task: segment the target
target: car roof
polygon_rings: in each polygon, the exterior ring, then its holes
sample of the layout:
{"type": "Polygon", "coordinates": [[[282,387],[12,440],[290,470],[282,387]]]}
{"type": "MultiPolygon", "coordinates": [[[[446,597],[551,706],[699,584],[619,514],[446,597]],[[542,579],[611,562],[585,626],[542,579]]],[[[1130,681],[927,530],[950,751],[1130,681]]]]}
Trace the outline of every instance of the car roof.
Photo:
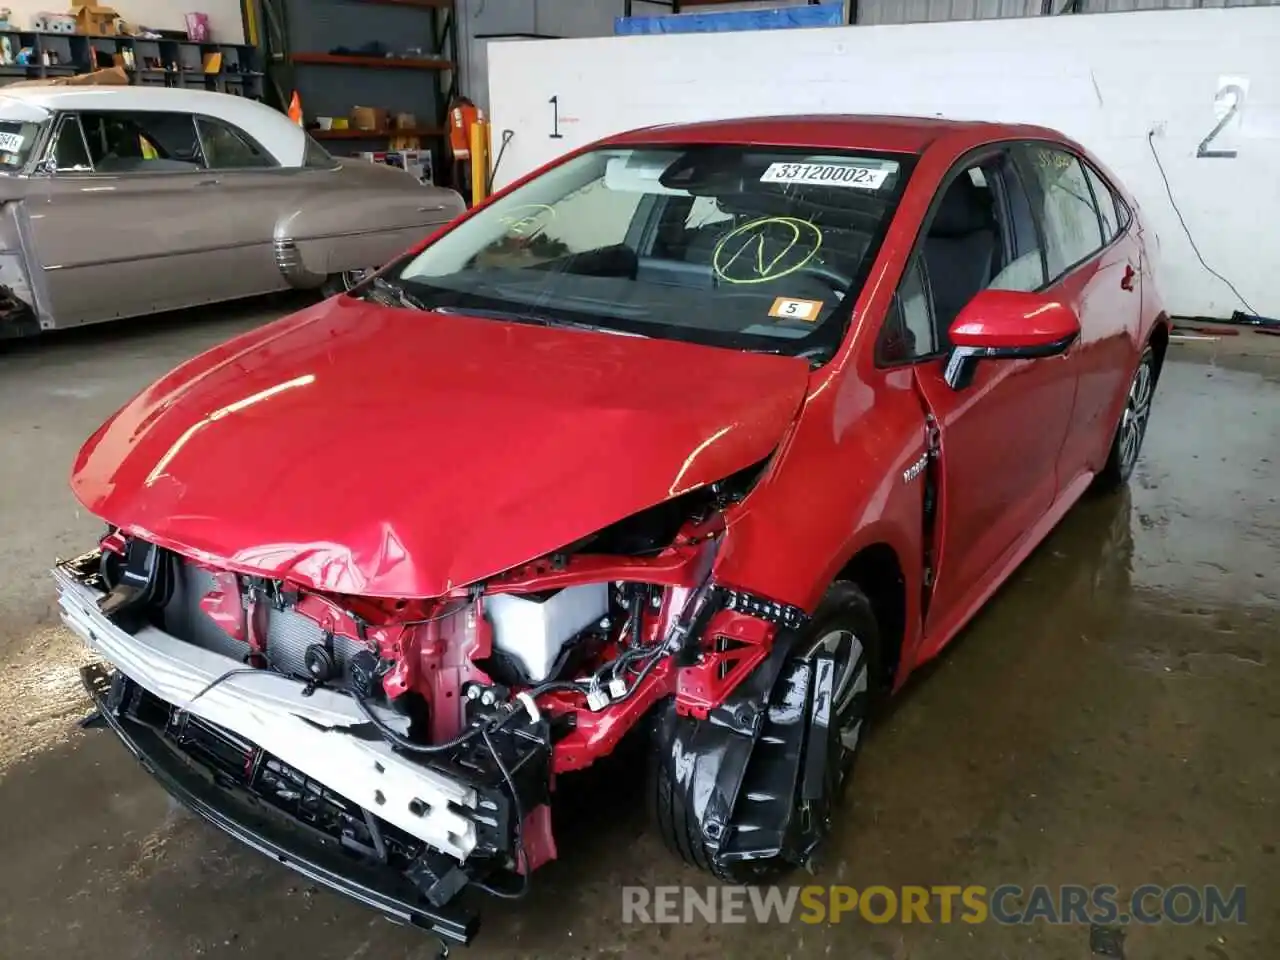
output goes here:
{"type": "Polygon", "coordinates": [[[836,149],[860,149],[893,152],[921,153],[933,142],[945,137],[953,138],[960,150],[971,140],[974,144],[998,139],[1040,138],[1061,139],[1061,133],[1047,128],[1027,125],[927,117],[881,115],[803,114],[761,116],[653,126],[607,138],[606,142],[621,144],[658,143],[744,143],[836,149]]]}
{"type": "Polygon", "coordinates": [[[118,110],[142,112],[171,111],[202,114],[222,119],[241,128],[277,157],[282,166],[300,166],[307,146],[305,132],[283,114],[260,102],[245,97],[208,91],[158,87],[101,85],[76,87],[68,86],[0,87],[0,117],[29,122],[40,122],[56,111],[118,110]]]}

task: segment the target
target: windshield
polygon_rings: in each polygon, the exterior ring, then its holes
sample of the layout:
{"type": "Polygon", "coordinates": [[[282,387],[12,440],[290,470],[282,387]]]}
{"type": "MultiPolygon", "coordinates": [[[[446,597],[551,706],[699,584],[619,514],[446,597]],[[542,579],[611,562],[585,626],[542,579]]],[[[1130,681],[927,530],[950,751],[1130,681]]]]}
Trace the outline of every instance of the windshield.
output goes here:
{"type": "Polygon", "coordinates": [[[37,140],[41,124],[12,120],[0,119],[0,173],[16,173],[25,168],[37,140]]]}
{"type": "Polygon", "coordinates": [[[894,211],[913,158],[903,155],[711,145],[688,148],[612,148],[593,151],[564,162],[500,199],[384,275],[399,290],[400,302],[424,309],[461,311],[516,321],[586,325],[622,333],[808,356],[828,355],[839,342],[856,297],[894,211]]]}

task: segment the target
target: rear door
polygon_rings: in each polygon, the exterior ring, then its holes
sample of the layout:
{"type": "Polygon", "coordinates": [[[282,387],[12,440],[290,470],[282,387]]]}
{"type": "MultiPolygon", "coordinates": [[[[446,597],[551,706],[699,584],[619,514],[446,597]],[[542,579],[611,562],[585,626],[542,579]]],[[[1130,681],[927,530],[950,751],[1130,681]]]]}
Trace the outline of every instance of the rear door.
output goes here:
{"type": "Polygon", "coordinates": [[[196,115],[195,120],[211,179],[216,181],[216,194],[227,218],[228,236],[222,258],[229,273],[235,276],[243,294],[252,295],[286,288],[288,284],[276,262],[273,240],[276,223],[296,208],[307,181],[314,173],[306,168],[283,168],[275,157],[241,128],[227,121],[205,115],[196,115]]]}
{"type": "Polygon", "coordinates": [[[1076,373],[1071,351],[1064,357],[979,362],[971,384],[954,390],[943,378],[950,349],[946,334],[961,309],[984,288],[1036,291],[1045,284],[1043,242],[1023,176],[1010,149],[1003,148],[963,160],[943,185],[930,213],[917,257],[932,316],[934,354],[915,363],[916,382],[936,430],[938,457],[932,474],[937,500],[930,565],[934,576],[926,618],[926,657],[966,619],[1005,575],[1011,558],[1052,504],[1059,490],[1055,469],[1071,417],[1076,389],[1076,373]]]}
{"type": "Polygon", "coordinates": [[[1136,244],[1121,227],[1120,213],[1109,186],[1083,158],[1063,145],[1047,143],[1022,144],[1016,151],[1029,183],[1032,201],[1043,229],[1049,284],[1046,291],[1070,305],[1080,317],[1081,336],[1073,351],[1080,384],[1069,429],[1056,468],[1061,488],[1082,476],[1102,469],[1113,437],[1125,392],[1137,360],[1136,346],[1141,314],[1139,269],[1141,265],[1136,244]]]}
{"type": "Polygon", "coordinates": [[[189,114],[127,111],[99,111],[61,116],[53,150],[56,169],[46,182],[46,203],[32,205],[32,233],[46,276],[58,327],[173,309],[221,299],[233,280],[218,268],[216,255],[227,243],[227,217],[211,192],[214,183],[206,170],[192,119],[189,114]]]}

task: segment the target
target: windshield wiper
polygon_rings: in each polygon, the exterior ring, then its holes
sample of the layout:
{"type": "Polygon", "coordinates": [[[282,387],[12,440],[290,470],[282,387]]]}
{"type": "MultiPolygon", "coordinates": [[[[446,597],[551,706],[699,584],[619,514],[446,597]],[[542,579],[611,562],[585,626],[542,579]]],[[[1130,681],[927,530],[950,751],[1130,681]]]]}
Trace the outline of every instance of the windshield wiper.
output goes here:
{"type": "Polygon", "coordinates": [[[510,311],[485,308],[451,308],[437,308],[437,312],[476,316],[484,318],[502,320],[554,328],[565,328],[607,333],[624,336],[647,338],[644,334],[633,333],[591,323],[557,318],[525,311],[510,311]]]}
{"type": "Polygon", "coordinates": [[[380,277],[375,277],[372,282],[371,292],[376,300],[384,305],[397,306],[423,311],[430,309],[426,304],[416,298],[402,286],[380,277]]]}

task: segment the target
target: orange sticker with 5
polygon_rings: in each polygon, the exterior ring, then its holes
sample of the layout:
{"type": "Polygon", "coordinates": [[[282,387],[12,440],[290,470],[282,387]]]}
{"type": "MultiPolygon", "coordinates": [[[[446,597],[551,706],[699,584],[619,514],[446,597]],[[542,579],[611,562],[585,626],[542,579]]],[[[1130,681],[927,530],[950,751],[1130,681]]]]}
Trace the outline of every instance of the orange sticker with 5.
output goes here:
{"type": "Polygon", "coordinates": [[[780,297],[775,300],[769,312],[769,316],[778,319],[787,319],[814,322],[819,315],[823,306],[823,301],[800,299],[793,299],[780,297]]]}

